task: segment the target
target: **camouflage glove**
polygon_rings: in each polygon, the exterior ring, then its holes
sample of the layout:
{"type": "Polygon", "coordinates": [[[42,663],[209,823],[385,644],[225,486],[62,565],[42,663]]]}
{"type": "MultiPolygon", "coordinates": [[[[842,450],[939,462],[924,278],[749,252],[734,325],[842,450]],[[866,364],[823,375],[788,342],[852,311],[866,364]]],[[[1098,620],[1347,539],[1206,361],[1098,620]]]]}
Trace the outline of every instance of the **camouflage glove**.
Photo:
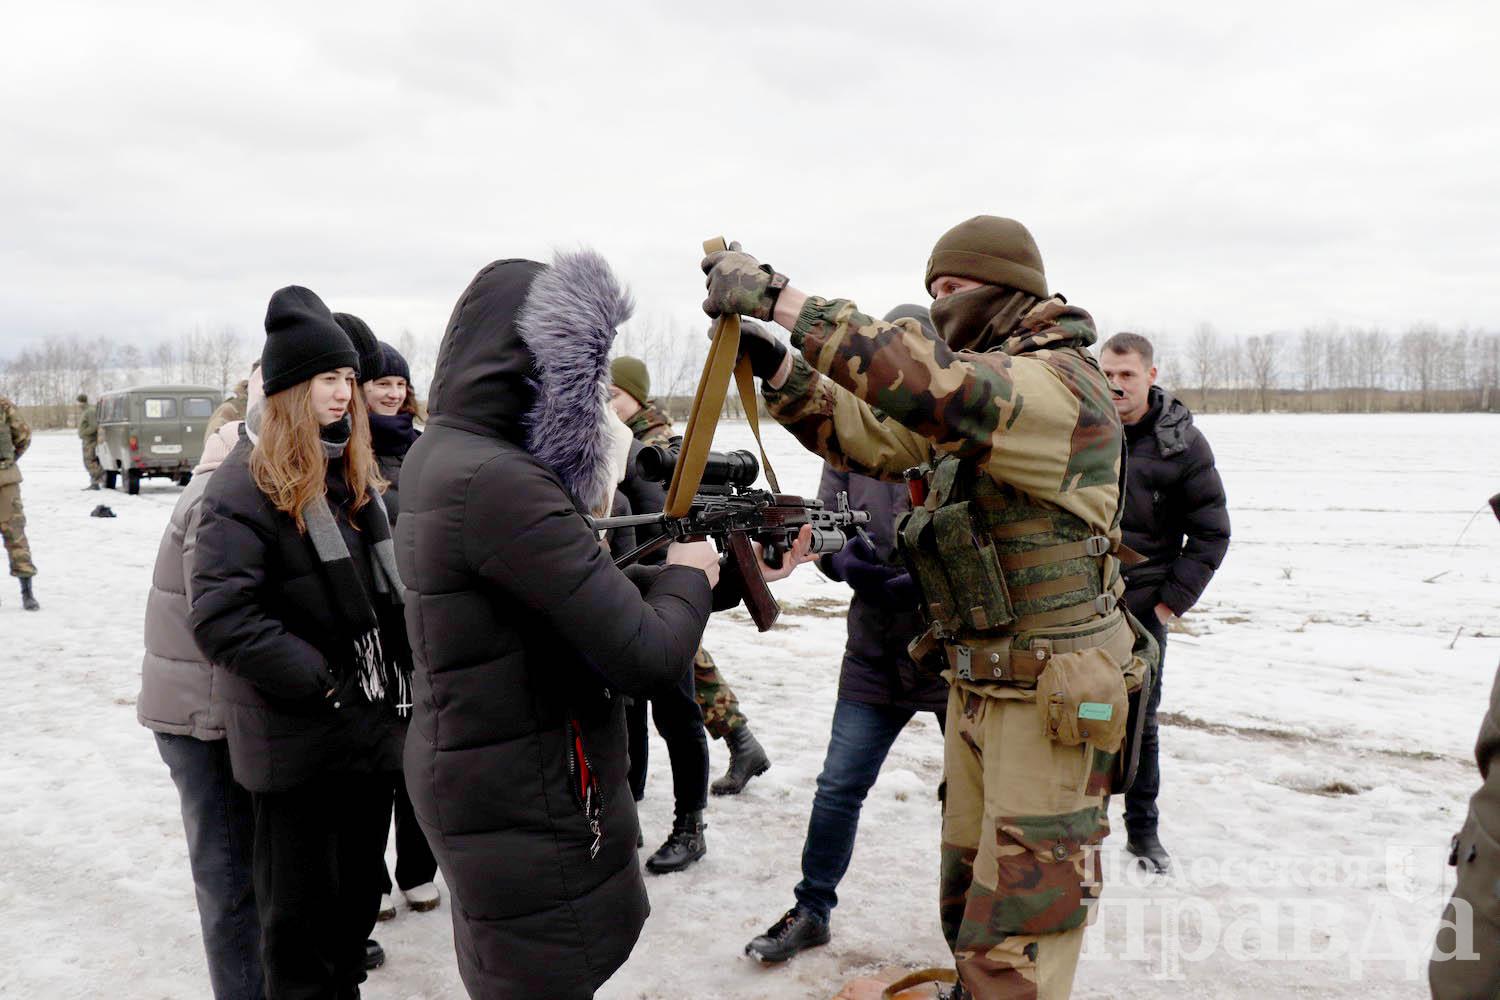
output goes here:
{"type": "Polygon", "coordinates": [[[737,241],[727,250],[714,252],[704,258],[701,266],[707,277],[708,296],[703,303],[704,310],[711,318],[727,314],[737,314],[767,321],[772,320],[776,299],[789,282],[786,277],[742,251],[737,241]]]}

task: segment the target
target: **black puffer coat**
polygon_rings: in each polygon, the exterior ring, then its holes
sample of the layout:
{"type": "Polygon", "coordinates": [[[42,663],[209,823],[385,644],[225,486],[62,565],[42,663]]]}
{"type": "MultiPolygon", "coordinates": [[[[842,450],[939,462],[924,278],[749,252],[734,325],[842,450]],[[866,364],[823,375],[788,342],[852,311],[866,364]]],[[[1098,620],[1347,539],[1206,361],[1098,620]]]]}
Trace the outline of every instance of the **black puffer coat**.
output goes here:
{"type": "MultiPolygon", "coordinates": [[[[400,767],[400,733],[393,708],[358,696],[335,699],[324,696],[354,672],[352,642],[329,597],[326,579],[310,539],[298,531],[291,517],[275,509],[249,475],[250,441],[243,436],[205,487],[196,537],[190,619],[197,644],[214,665],[213,699],[224,720],[235,781],[254,793],[294,788],[315,775],[330,772],[394,771],[400,767]]],[[[330,467],[327,497],[368,594],[372,593],[370,552],[348,518],[349,493],[338,466],[330,467]]],[[[390,609],[379,609],[383,622],[390,621],[390,609]]]]}
{"type": "MultiPolygon", "coordinates": [[[[948,684],[939,676],[920,671],[907,652],[908,644],[925,629],[917,607],[895,612],[874,606],[857,594],[851,600],[847,624],[848,636],[840,677],[839,698],[868,704],[889,705],[918,710],[941,711],[947,703],[948,684]]],[[[897,568],[902,564],[896,549],[895,522],[911,507],[906,485],[886,483],[862,475],[840,472],[825,464],[818,496],[832,510],[839,492],[847,492],[851,508],[870,512],[870,522],[866,529],[880,557],[897,568]]]]}
{"type": "Polygon", "coordinates": [[[452,892],[457,960],[466,988],[476,998],[589,997],[628,957],[649,910],[636,851],[638,821],[627,781],[623,701],[605,688],[637,693],[676,681],[688,669],[710,611],[711,593],[703,573],[680,566],[640,569],[631,578],[614,567],[555,473],[523,449],[523,421],[533,405],[532,360],[514,325],[540,264],[503,260],[482,270],[457,304],[440,350],[427,431],[408,454],[402,470],[402,514],[396,530],[398,565],[407,590],[407,622],[416,662],[414,715],[406,743],[405,776],[415,811],[452,892]],[[593,776],[598,826],[585,814],[579,746],[593,776]]]}
{"type": "Polygon", "coordinates": [[[1125,428],[1128,445],[1128,482],[1122,524],[1124,543],[1147,559],[1124,572],[1132,608],[1150,609],[1160,601],[1180,615],[1194,606],[1227,552],[1231,532],[1225,494],[1210,445],[1193,423],[1189,408],[1159,387],[1152,386],[1149,397],[1150,405],[1145,418],[1125,428]]]}

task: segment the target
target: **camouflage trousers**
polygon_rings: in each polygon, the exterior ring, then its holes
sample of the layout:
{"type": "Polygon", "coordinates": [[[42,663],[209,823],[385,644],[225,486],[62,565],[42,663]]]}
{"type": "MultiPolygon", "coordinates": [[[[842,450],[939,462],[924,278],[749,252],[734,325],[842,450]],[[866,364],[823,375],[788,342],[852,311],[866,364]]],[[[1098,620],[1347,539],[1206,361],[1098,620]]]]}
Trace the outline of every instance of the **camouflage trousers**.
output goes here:
{"type": "Polygon", "coordinates": [[[1096,849],[1109,830],[1105,796],[1116,756],[1087,746],[1060,746],[1046,735],[1037,705],[1030,699],[992,697],[957,684],[950,689],[945,738],[945,799],[942,840],[940,917],[959,975],[978,1000],[1051,1000],[1068,997],[1101,877],[1096,849]]]}
{"type": "Polygon", "coordinates": [[[83,463],[90,476],[91,482],[101,484],[104,479],[104,470],[97,456],[95,443],[91,441],[81,441],[83,463]]]}
{"type": "Polygon", "coordinates": [[[11,575],[20,578],[32,577],[36,574],[25,532],[25,516],[21,500],[19,483],[0,486],[0,534],[9,560],[11,575]]]}
{"type": "Polygon", "coordinates": [[[736,695],[724,680],[711,656],[701,646],[695,656],[693,664],[696,700],[703,713],[705,728],[714,739],[723,739],[729,732],[746,724],[747,720],[740,710],[736,695]]]}

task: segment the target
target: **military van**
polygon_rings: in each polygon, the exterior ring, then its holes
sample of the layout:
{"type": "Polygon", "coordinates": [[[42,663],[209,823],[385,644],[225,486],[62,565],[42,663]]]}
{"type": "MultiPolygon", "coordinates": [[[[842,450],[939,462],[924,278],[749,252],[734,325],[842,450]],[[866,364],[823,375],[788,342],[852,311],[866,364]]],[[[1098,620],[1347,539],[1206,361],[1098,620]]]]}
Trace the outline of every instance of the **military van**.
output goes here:
{"type": "Polygon", "coordinates": [[[100,433],[97,454],[105,473],[105,486],[136,495],[143,478],[164,477],[186,486],[202,454],[205,426],[225,395],[219,388],[195,385],[150,385],[110,391],[102,395],[96,405],[100,433]]]}

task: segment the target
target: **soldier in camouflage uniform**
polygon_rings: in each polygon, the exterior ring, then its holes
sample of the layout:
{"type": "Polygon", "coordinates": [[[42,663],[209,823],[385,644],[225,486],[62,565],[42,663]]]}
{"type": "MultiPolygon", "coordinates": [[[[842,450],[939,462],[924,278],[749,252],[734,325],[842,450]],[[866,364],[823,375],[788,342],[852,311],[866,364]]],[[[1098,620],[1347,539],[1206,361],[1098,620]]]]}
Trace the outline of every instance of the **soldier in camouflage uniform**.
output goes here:
{"type": "MultiPolygon", "coordinates": [[[[218,406],[210,418],[204,436],[205,443],[211,438],[226,424],[244,420],[248,403],[248,390],[249,382],[247,378],[236,385],[232,395],[218,406]]],[[[252,374],[260,366],[258,361],[251,367],[252,374]]]]}
{"type": "Polygon", "coordinates": [[[94,408],[89,405],[89,397],[85,394],[80,394],[76,400],[84,406],[78,424],[78,433],[81,443],[82,456],[85,467],[90,476],[90,484],[86,490],[100,490],[104,479],[104,471],[97,457],[98,431],[98,423],[94,408]]]}
{"type": "MultiPolygon", "coordinates": [[[[734,692],[723,678],[710,654],[700,646],[694,658],[695,696],[704,716],[705,728],[714,739],[724,739],[731,753],[727,772],[711,784],[710,789],[714,795],[738,794],[749,780],[770,767],[769,757],[751,731],[734,692]]],[[[645,445],[667,445],[674,435],[670,418],[650,397],[650,375],[642,361],[632,357],[619,357],[612,364],[611,405],[638,440],[645,445]]]]}
{"type": "Polygon", "coordinates": [[[23,607],[27,610],[40,610],[32,594],[32,578],[36,574],[25,532],[25,517],[20,495],[21,472],[17,463],[30,444],[31,432],[14,403],[6,397],[0,397],[0,534],[9,560],[11,575],[19,578],[23,607]]]}
{"type": "Polygon", "coordinates": [[[912,646],[913,657],[948,677],[940,920],[961,980],[954,997],[1055,999],[1068,996],[1100,879],[1096,850],[1108,831],[1106,803],[1125,729],[1128,693],[1154,655],[1148,638],[1118,605],[1122,430],[1108,383],[1087,348],[1096,338],[1090,315],[1048,292],[1039,253],[1028,231],[1014,220],[980,216],[953,228],[936,243],[926,273],[937,337],[912,320],[877,321],[846,300],[809,297],[737,247],[707,256],[708,312],[771,319],[791,331],[795,354],[764,330],[746,329],[742,342],[774,416],[807,447],[840,469],[891,481],[922,467],[926,499],[903,520],[898,534],[932,628],[912,646]]]}

